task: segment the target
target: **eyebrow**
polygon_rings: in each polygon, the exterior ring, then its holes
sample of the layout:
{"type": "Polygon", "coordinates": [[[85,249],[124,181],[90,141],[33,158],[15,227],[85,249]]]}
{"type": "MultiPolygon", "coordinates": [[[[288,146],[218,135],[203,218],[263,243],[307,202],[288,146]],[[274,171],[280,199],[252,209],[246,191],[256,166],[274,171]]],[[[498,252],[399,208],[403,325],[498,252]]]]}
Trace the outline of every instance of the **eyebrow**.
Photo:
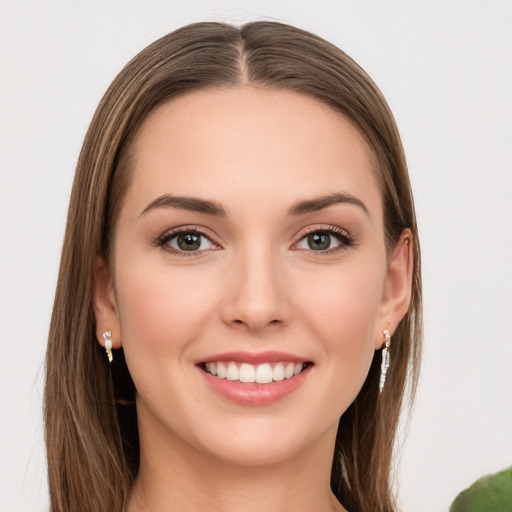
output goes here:
{"type": "Polygon", "coordinates": [[[226,215],[226,211],[221,204],[213,201],[191,197],[185,197],[173,196],[169,194],[165,194],[153,200],[140,214],[140,217],[157,208],[172,208],[186,210],[206,214],[225,217],[226,215]]]}
{"type": "Polygon", "coordinates": [[[336,204],[349,204],[357,206],[360,208],[370,217],[369,211],[361,200],[350,194],[346,193],[335,193],[308,200],[300,201],[292,205],[288,212],[288,215],[295,216],[318,211],[336,204]]]}
{"type": "MultiPolygon", "coordinates": [[[[182,196],[173,196],[169,194],[164,194],[151,202],[141,213],[140,217],[152,210],[158,208],[172,208],[179,209],[223,217],[227,215],[226,211],[220,203],[204,199],[182,196]]],[[[297,216],[318,211],[337,204],[351,204],[359,207],[370,217],[368,210],[363,202],[359,199],[347,193],[335,193],[294,203],[288,211],[287,216],[297,216]]]]}

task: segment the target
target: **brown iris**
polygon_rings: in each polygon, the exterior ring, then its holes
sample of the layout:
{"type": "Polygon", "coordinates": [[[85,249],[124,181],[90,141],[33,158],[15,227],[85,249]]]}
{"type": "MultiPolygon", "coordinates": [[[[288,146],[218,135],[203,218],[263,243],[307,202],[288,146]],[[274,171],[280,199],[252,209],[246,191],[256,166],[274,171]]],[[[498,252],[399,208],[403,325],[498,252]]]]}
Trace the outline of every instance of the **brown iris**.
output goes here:
{"type": "Polygon", "coordinates": [[[180,249],[186,251],[194,251],[199,249],[201,245],[201,236],[193,233],[186,233],[177,237],[177,244],[180,249]]]}
{"type": "Polygon", "coordinates": [[[318,233],[310,234],[307,238],[308,246],[313,250],[324,250],[329,248],[331,244],[331,235],[326,233],[320,233],[316,232],[318,233]]]}

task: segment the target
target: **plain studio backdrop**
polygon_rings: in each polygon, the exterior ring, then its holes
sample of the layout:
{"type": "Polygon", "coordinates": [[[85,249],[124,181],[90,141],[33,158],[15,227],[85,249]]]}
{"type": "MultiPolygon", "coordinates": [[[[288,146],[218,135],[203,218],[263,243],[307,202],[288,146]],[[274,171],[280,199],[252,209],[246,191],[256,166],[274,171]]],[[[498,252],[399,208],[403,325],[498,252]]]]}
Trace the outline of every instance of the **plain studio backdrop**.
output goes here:
{"type": "Polygon", "coordinates": [[[512,464],[512,332],[512,2],[508,1],[278,1],[251,0],[197,1],[0,1],[0,350],[0,508],[1,512],[44,511],[48,507],[41,407],[45,348],[73,172],[85,131],[102,94],[122,66],[143,47],[165,33],[195,20],[221,20],[237,24],[263,18],[291,23],[314,32],[336,44],[361,64],[383,91],[396,117],[406,150],[417,207],[423,252],[425,304],[425,357],[417,402],[398,463],[397,484],[403,509],[409,512],[444,511],[458,492],[483,475],[512,464]]]}

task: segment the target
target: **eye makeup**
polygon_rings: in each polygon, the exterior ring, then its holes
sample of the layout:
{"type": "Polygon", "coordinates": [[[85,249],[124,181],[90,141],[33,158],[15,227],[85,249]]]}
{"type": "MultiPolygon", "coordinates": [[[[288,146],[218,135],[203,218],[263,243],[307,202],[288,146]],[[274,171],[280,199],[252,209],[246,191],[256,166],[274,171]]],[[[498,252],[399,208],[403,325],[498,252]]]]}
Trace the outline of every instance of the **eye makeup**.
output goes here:
{"type": "MultiPolygon", "coordinates": [[[[169,253],[181,256],[198,256],[212,250],[220,250],[224,248],[214,238],[210,231],[196,225],[184,225],[167,231],[150,243],[152,246],[161,248],[169,253]]],[[[329,255],[346,249],[355,245],[353,237],[344,229],[337,226],[327,225],[314,225],[300,233],[300,239],[290,247],[291,250],[306,251],[317,256],[329,255]]]]}
{"type": "Polygon", "coordinates": [[[152,246],[161,248],[169,253],[181,256],[198,256],[202,254],[206,251],[222,249],[222,247],[212,239],[212,235],[206,230],[198,226],[181,226],[165,232],[159,237],[151,243],[152,246]]]}
{"type": "Polygon", "coordinates": [[[305,232],[301,233],[301,237],[299,241],[294,244],[291,248],[297,250],[304,250],[321,255],[325,255],[332,254],[341,250],[354,246],[355,243],[353,238],[346,230],[336,226],[328,225],[330,226],[311,226],[307,228],[305,232]],[[333,245],[333,237],[335,240],[333,245]]]}

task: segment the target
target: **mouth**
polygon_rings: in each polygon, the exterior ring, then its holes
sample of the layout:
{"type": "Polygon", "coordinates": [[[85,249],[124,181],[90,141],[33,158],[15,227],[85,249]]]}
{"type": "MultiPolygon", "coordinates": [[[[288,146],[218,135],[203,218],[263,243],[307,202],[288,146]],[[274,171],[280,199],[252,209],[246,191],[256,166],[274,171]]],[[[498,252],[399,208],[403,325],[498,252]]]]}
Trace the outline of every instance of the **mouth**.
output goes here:
{"type": "Polygon", "coordinates": [[[265,406],[281,400],[301,388],[311,373],[315,363],[294,355],[281,352],[268,351],[257,354],[245,352],[233,352],[215,355],[195,364],[212,391],[230,401],[245,406],[265,406]]]}
{"type": "Polygon", "coordinates": [[[278,382],[295,377],[313,364],[310,362],[295,362],[291,361],[265,362],[258,364],[251,364],[246,362],[228,361],[211,361],[200,363],[199,366],[202,370],[211,375],[218,378],[243,383],[269,384],[273,382],[278,382]]]}

